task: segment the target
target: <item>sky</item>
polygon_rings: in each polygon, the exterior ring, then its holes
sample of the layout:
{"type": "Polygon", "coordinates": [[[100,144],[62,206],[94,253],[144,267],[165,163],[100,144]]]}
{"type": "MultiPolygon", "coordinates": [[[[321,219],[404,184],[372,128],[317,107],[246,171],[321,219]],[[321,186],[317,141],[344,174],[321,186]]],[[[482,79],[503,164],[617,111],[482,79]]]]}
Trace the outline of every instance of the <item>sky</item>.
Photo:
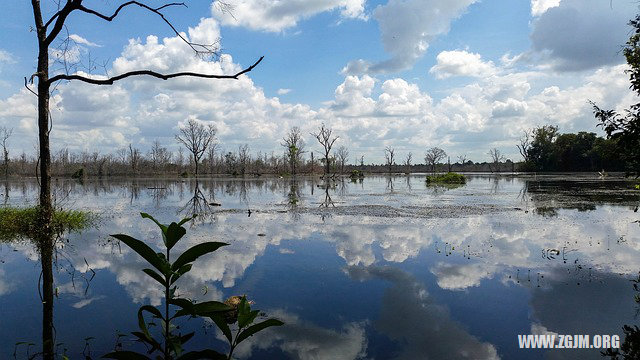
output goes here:
{"type": "MultiPolygon", "coordinates": [[[[602,107],[621,110],[639,100],[630,90],[621,48],[631,33],[627,22],[638,13],[638,2],[623,0],[228,0],[234,10],[227,14],[209,0],[189,0],[186,7],[166,8],[166,17],[191,41],[220,44],[220,56],[215,59],[200,59],[157,15],[135,8],[127,8],[111,24],[85,13],[73,13],[50,55],[55,58],[67,37],[69,71],[109,77],[135,69],[152,69],[160,72],[197,71],[209,74],[232,74],[265,56],[254,70],[237,80],[177,79],[165,81],[144,77],[131,78],[106,87],[74,82],[59,83],[51,97],[52,149],[112,153],[131,144],[146,152],[155,139],[177,153],[176,133],[190,118],[215,125],[221,151],[234,151],[246,143],[253,152],[283,154],[282,139],[291,126],[301,127],[308,151],[321,152],[316,140],[310,135],[324,122],[339,138],[335,145],[348,147],[351,163],[363,156],[365,163],[383,162],[385,146],[393,147],[399,163],[411,152],[415,163],[422,162],[426,149],[441,146],[455,162],[461,154],[474,161],[489,161],[488,151],[495,147],[513,161],[522,160],[515,146],[525,130],[549,124],[557,125],[561,132],[589,131],[604,135],[593,116],[589,99],[602,107]]],[[[32,10],[28,1],[8,1],[0,13],[0,126],[13,128],[9,156],[35,153],[37,134],[35,96],[24,87],[24,79],[35,72],[37,49],[32,10]]],[[[85,6],[110,14],[122,1],[86,0],[85,6]]],[[[49,17],[56,11],[47,0],[43,16],[49,17]]],[[[51,62],[52,72],[64,71],[59,63],[51,62]]],[[[149,0],[145,3],[158,7],[166,2],[149,0]]]]}

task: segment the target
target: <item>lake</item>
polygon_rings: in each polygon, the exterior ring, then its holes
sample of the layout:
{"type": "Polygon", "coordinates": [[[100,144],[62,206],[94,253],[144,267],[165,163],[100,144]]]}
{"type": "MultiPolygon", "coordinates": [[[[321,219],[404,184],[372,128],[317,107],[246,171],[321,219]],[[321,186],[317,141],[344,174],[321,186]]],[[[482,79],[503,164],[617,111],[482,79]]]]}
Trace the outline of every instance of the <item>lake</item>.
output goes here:
{"type": "MultiPolygon", "coordinates": [[[[557,349],[547,350],[519,349],[517,334],[619,334],[623,340],[622,325],[638,323],[632,279],[637,279],[640,266],[639,190],[622,178],[587,175],[527,176],[472,175],[463,187],[426,186],[424,175],[370,176],[361,181],[339,180],[326,187],[320,179],[259,178],[169,179],[54,180],[56,206],[90,211],[100,216],[96,227],[65,236],[58,247],[55,271],[55,326],[59,353],[65,351],[73,360],[89,354],[96,359],[122,341],[126,349],[140,349],[120,334],[137,330],[137,308],[144,304],[160,305],[163,294],[159,286],[142,272],[144,260],[108,235],[122,232],[148,241],[158,249],[162,242],[157,226],[138,215],[144,211],[167,223],[195,213],[201,215],[187,225],[187,235],[176,252],[203,241],[222,241],[231,244],[195,262],[193,269],[178,282],[181,295],[198,300],[223,300],[230,296],[246,294],[260,310],[285,322],[285,326],[267,329],[240,345],[234,354],[241,359],[537,359],[598,359],[600,350],[557,349]]],[[[40,342],[42,307],[38,293],[40,267],[36,250],[27,240],[0,245],[0,359],[12,359],[16,342],[40,342]]],[[[37,181],[29,179],[0,182],[0,204],[20,206],[35,203],[38,194],[37,181]]],[[[208,323],[190,319],[181,326],[198,330],[190,346],[223,348],[223,336],[208,323]]],[[[39,348],[19,345],[16,358],[25,359],[39,348]]]]}

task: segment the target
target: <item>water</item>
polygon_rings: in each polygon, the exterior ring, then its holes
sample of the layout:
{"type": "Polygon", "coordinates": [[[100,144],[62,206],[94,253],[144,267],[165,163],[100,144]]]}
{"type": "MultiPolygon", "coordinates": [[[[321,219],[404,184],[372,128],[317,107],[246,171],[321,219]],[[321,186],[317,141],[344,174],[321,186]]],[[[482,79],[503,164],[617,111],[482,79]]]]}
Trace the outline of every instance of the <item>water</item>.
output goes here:
{"type": "MultiPolygon", "coordinates": [[[[326,191],[318,179],[246,179],[159,180],[155,179],[89,180],[82,184],[69,180],[55,180],[56,204],[63,207],[92,211],[100,215],[98,227],[67,236],[59,247],[56,266],[55,328],[60,352],[65,348],[73,360],[89,353],[95,358],[113,349],[118,334],[137,330],[136,310],[143,304],[160,305],[162,290],[141,271],[145,266],[137,255],[107,235],[123,232],[160,246],[158,227],[138,215],[142,210],[167,223],[195,213],[203,214],[188,226],[188,234],[175,253],[201,241],[225,241],[231,245],[199,260],[178,284],[182,295],[201,300],[222,300],[230,296],[246,294],[263,311],[286,322],[285,326],[264,331],[243,343],[235,354],[242,359],[480,359],[601,358],[598,350],[519,350],[517,334],[621,334],[623,324],[637,324],[632,282],[640,269],[640,214],[634,212],[639,196],[628,181],[585,176],[521,177],[474,176],[464,187],[427,187],[422,175],[367,178],[361,182],[339,181],[326,191]]],[[[0,359],[12,358],[16,341],[40,342],[41,305],[38,293],[39,262],[37,253],[28,241],[0,245],[0,359]]],[[[5,182],[0,202],[13,205],[33,204],[37,196],[37,182],[28,180],[5,182]]],[[[190,319],[181,326],[197,330],[197,335],[189,344],[194,348],[223,348],[222,336],[207,324],[190,319]]],[[[27,359],[25,345],[18,347],[18,358],[27,359]]],[[[124,337],[126,348],[137,348],[124,337]]]]}

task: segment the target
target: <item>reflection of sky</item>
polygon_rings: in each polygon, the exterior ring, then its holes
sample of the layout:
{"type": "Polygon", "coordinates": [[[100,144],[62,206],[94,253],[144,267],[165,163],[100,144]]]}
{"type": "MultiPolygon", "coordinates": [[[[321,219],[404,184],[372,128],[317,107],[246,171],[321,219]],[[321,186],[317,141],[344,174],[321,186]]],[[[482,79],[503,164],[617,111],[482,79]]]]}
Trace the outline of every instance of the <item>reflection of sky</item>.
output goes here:
{"type": "MultiPolygon", "coordinates": [[[[411,323],[425,335],[419,338],[403,332],[389,308],[395,304],[449,330],[460,342],[486,359],[514,351],[515,335],[543,328],[554,332],[580,333],[600,326],[614,332],[633,316],[633,306],[599,294],[609,284],[619,284],[612,293],[621,293],[630,299],[628,278],[638,271],[640,228],[629,203],[600,203],[593,211],[577,211],[560,203],[553,216],[543,216],[533,210],[537,200],[525,194],[523,180],[475,178],[462,188],[435,191],[416,176],[407,183],[404,177],[395,178],[392,192],[387,178],[366,178],[363,184],[347,182],[330,190],[337,211],[317,208],[325,199],[324,190],[308,179],[294,187],[289,181],[260,180],[244,183],[233,180],[200,182],[199,188],[205,200],[222,204],[221,208],[196,204],[209,213],[188,229],[188,235],[175,249],[175,254],[201,241],[225,241],[231,245],[201,259],[178,284],[181,295],[202,300],[217,300],[243,292],[255,299],[258,308],[269,308],[290,325],[256,338],[237,354],[259,356],[273,347],[293,358],[358,358],[361,354],[410,358],[431,349],[436,359],[445,349],[423,347],[428,338],[443,344],[452,341],[426,325],[411,323]],[[479,315],[467,316],[470,294],[498,293],[521,300],[523,290],[531,300],[514,305],[514,320],[500,328],[489,329],[479,315]],[[564,309],[554,299],[571,299],[577,293],[570,288],[590,281],[603,287],[580,287],[584,299],[572,310],[605,314],[609,321],[596,317],[557,317],[564,309]],[[401,217],[391,217],[386,211],[370,213],[365,205],[381,205],[404,212],[401,217]],[[343,271],[344,267],[366,269],[367,282],[343,271]],[[405,344],[385,355],[380,344],[405,344]],[[293,190],[300,194],[297,204],[289,203],[293,190]],[[355,304],[363,309],[354,313],[348,309],[355,304]],[[444,218],[423,216],[434,211],[444,218]],[[497,341],[497,334],[514,340],[497,341]]],[[[69,207],[91,210],[101,214],[100,228],[72,235],[59,260],[57,319],[81,312],[99,312],[106,318],[112,303],[122,304],[118,313],[134,314],[136,306],[145,303],[159,305],[162,295],[155,282],[141,272],[145,265],[134,253],[107,238],[109,233],[125,233],[160,244],[156,225],[139,217],[139,210],[151,213],[164,222],[175,220],[193,209],[194,184],[189,182],[127,181],[114,182],[89,182],[84,186],[71,182],[63,182],[58,192],[70,194],[61,203],[69,207]],[[92,269],[98,275],[87,284],[92,269]]],[[[32,249],[25,245],[3,246],[0,268],[0,300],[19,304],[23,297],[33,298],[37,280],[37,265],[13,266],[22,257],[37,258],[32,249]]],[[[10,202],[21,205],[36,197],[33,183],[12,183],[10,202]]],[[[118,330],[132,329],[128,318],[110,319],[104,329],[109,339],[118,330]]],[[[491,303],[472,301],[488,313],[498,311],[491,303]]],[[[19,322],[20,318],[8,316],[8,321],[19,322]]],[[[58,324],[62,335],[66,325],[58,324]]]]}

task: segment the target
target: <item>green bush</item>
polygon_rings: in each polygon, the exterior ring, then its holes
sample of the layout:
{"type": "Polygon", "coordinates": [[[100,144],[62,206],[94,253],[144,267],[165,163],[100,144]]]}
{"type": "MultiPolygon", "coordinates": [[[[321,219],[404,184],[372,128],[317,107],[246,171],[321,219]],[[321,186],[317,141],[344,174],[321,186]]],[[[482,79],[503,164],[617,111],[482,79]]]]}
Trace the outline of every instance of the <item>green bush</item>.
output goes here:
{"type": "Polygon", "coordinates": [[[431,183],[438,184],[466,184],[466,178],[464,175],[453,172],[447,172],[449,173],[439,175],[427,176],[426,181],[429,185],[431,183]]]}

